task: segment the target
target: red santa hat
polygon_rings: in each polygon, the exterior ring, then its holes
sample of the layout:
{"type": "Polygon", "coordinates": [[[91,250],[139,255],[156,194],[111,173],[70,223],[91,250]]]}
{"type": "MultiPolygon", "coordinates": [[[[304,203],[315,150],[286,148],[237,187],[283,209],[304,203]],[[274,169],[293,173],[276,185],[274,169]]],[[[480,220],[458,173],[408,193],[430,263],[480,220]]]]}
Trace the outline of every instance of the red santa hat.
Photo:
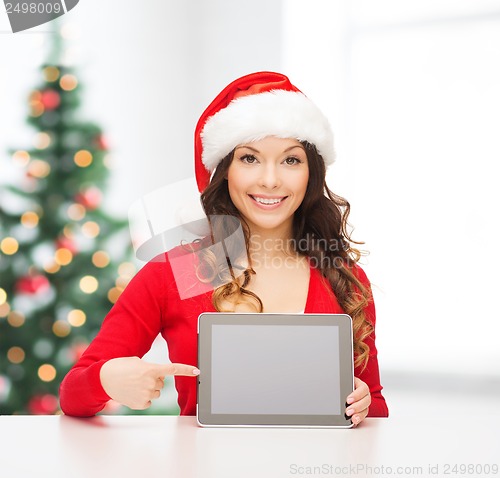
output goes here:
{"type": "Polygon", "coordinates": [[[334,162],[335,156],[332,131],[328,120],[315,104],[309,99],[282,74],[271,72],[257,72],[240,78],[229,84],[212,102],[202,114],[195,129],[195,171],[198,188],[201,193],[208,185],[211,175],[221,160],[240,144],[259,140],[269,136],[284,138],[292,138],[302,141],[306,141],[314,145],[327,166],[334,162]]]}

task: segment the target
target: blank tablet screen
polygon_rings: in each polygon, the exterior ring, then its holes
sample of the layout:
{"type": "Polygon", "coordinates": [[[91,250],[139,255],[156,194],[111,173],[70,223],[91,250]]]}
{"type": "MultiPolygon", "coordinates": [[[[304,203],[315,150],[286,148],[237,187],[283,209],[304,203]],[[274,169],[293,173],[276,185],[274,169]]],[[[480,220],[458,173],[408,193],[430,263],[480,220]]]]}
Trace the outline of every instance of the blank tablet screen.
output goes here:
{"type": "Polygon", "coordinates": [[[197,387],[197,421],[202,426],[291,426],[314,427],[351,427],[353,422],[345,414],[345,401],[353,389],[354,380],[353,373],[352,320],[347,314],[214,313],[201,313],[198,322],[198,366],[200,370],[197,387]]]}
{"type": "Polygon", "coordinates": [[[212,368],[211,414],[304,415],[340,415],[341,409],[339,390],[340,378],[339,355],[339,327],[296,325],[284,327],[276,325],[212,325],[212,368]]]}

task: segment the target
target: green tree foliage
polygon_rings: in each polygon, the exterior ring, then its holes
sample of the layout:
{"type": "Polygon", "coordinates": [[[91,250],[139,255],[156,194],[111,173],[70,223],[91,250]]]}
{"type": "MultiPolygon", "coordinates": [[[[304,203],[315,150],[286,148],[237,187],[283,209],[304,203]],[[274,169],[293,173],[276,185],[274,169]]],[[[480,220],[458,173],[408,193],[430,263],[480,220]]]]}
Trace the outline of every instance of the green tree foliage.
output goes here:
{"type": "Polygon", "coordinates": [[[111,217],[103,208],[102,203],[109,171],[108,165],[110,157],[103,132],[97,125],[81,120],[78,115],[81,91],[80,79],[73,69],[51,61],[41,67],[39,84],[29,95],[29,125],[34,128],[32,144],[27,148],[10,151],[10,168],[16,171],[16,178],[0,185],[0,414],[25,413],[57,413],[59,408],[57,398],[60,381],[97,332],[104,317],[135,272],[133,263],[127,262],[131,255],[127,221],[111,217]]]}

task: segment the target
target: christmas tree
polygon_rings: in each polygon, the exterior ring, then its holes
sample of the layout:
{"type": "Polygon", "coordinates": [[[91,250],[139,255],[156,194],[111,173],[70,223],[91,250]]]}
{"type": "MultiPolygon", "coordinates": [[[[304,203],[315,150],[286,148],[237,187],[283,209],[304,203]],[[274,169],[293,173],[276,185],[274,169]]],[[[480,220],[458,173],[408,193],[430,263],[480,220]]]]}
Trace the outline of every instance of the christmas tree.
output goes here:
{"type": "Polygon", "coordinates": [[[11,168],[17,168],[19,179],[15,184],[0,184],[0,414],[27,413],[58,414],[58,388],[61,380],[98,331],[104,317],[135,272],[135,266],[130,262],[131,252],[127,221],[113,218],[103,210],[103,197],[109,172],[109,154],[105,137],[99,126],[78,118],[81,88],[77,73],[71,67],[61,64],[62,40],[58,33],[53,37],[53,48],[48,62],[41,67],[39,84],[29,95],[28,122],[35,130],[31,147],[10,151],[11,168]]]}

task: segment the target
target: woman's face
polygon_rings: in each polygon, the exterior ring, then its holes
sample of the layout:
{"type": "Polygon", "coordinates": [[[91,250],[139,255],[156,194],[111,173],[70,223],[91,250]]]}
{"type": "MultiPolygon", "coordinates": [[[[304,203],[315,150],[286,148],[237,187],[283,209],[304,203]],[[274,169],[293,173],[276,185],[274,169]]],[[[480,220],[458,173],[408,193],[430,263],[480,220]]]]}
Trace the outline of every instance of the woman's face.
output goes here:
{"type": "Polygon", "coordinates": [[[294,139],[285,139],[273,137],[267,137],[261,140],[239,145],[235,149],[233,159],[227,172],[228,190],[232,201],[250,227],[252,233],[263,232],[276,232],[287,235],[291,234],[293,218],[295,212],[302,202],[307,188],[309,176],[309,170],[306,152],[301,143],[294,139]]]}

